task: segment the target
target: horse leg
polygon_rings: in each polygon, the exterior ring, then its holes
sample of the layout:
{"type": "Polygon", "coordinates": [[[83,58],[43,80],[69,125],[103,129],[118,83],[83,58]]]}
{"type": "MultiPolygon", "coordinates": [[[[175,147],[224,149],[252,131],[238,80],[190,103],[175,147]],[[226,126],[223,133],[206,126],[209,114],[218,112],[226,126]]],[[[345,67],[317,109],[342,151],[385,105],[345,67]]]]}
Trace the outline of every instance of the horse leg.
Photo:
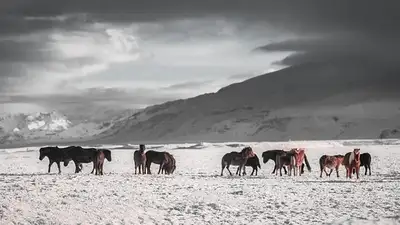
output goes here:
{"type": "Polygon", "coordinates": [[[365,175],[367,175],[367,164],[364,165],[365,169],[365,175]]]}
{"type": "Polygon", "coordinates": [[[287,174],[287,170],[285,166],[283,166],[283,167],[285,174],[287,174]]]}
{"type": "Polygon", "coordinates": [[[274,174],[276,172],[277,166],[275,161],[274,171],[273,169],[272,174],[274,174]]]}
{"type": "Polygon", "coordinates": [[[58,170],[59,170],[59,174],[61,174],[60,163],[61,162],[57,162],[58,170]]]}
{"type": "Polygon", "coordinates": [[[333,171],[333,169],[331,168],[329,173],[328,175],[330,178],[330,176],[333,171]]]}
{"type": "Polygon", "coordinates": [[[103,170],[104,162],[101,162],[101,175],[103,175],[103,170]]]}
{"type": "Polygon", "coordinates": [[[254,176],[253,175],[256,169],[253,167],[252,174],[251,172],[250,176],[254,176]]]}
{"type": "Polygon", "coordinates": [[[54,162],[53,161],[49,161],[48,172],[49,174],[50,172],[51,167],[54,162]]]}
{"type": "Polygon", "coordinates": [[[239,174],[239,170],[240,166],[239,166],[236,171],[235,175],[238,175],[239,174]]]}
{"type": "Polygon", "coordinates": [[[324,169],[323,167],[320,167],[320,178],[322,178],[322,174],[324,169]]]}
{"type": "Polygon", "coordinates": [[[159,175],[164,165],[164,162],[162,162],[161,164],[160,162],[160,165],[158,173],[159,175]]]}
{"type": "Polygon", "coordinates": [[[337,174],[338,179],[339,177],[339,165],[335,167],[336,172],[337,174]]]}
{"type": "Polygon", "coordinates": [[[359,175],[360,167],[356,167],[355,169],[356,171],[356,175],[357,179],[359,179],[359,175]]]}
{"type": "Polygon", "coordinates": [[[243,171],[243,176],[246,175],[246,169],[244,168],[246,168],[244,163],[242,167],[243,171]]]}
{"type": "Polygon", "coordinates": [[[368,164],[369,174],[371,177],[371,171],[370,164],[368,164]]]}
{"type": "Polygon", "coordinates": [[[226,168],[230,174],[231,177],[233,175],[230,170],[229,167],[230,167],[229,163],[226,167],[226,168]]]}

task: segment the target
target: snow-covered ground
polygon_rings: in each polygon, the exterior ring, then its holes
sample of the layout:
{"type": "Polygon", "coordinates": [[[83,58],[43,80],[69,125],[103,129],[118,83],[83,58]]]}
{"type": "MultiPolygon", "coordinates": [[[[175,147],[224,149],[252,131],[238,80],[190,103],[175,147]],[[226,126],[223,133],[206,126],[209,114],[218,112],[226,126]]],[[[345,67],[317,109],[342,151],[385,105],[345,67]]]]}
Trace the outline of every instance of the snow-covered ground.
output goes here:
{"type": "MultiPolygon", "coordinates": [[[[52,166],[52,174],[47,174],[48,160],[39,161],[37,148],[4,149],[0,151],[0,224],[308,224],[380,224],[400,224],[400,145],[371,145],[366,142],[359,142],[361,151],[372,153],[372,176],[364,176],[364,167],[359,181],[345,179],[344,167],[340,168],[341,177],[319,178],[318,158],[323,154],[344,154],[352,149],[351,143],[357,142],[322,141],[316,142],[246,143],[189,144],[154,146],[158,151],[170,151],[177,159],[177,169],[174,175],[157,175],[157,165],[152,167],[153,175],[133,175],[133,149],[112,149],[112,162],[105,162],[105,176],[96,176],[89,174],[92,164],[85,164],[83,174],[73,174],[73,163],[66,167],[62,167],[62,174],[58,176],[56,164],[52,166]],[[273,168],[273,162],[263,164],[258,176],[253,177],[219,176],[221,157],[227,152],[240,150],[245,145],[251,145],[260,158],[263,151],[276,148],[305,147],[312,167],[312,172],[300,177],[276,176],[270,174],[273,168]]],[[[109,149],[119,147],[108,145],[109,149]]]]}

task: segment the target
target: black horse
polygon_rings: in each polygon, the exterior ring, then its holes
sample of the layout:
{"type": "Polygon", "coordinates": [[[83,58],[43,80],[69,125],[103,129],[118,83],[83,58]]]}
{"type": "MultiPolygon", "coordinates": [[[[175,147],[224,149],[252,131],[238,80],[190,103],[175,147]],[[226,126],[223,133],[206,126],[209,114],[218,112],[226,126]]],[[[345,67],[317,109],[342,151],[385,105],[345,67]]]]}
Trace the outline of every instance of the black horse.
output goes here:
{"type": "MultiPolygon", "coordinates": [[[[268,150],[263,152],[262,154],[263,162],[264,164],[268,162],[269,160],[273,160],[275,165],[274,168],[274,169],[272,172],[273,175],[277,169],[276,158],[278,155],[283,155],[287,153],[286,151],[282,150],[274,149],[276,150],[268,150]]],[[[303,162],[301,169],[301,174],[305,173],[304,172],[304,164],[303,162]]],[[[287,170],[285,166],[283,166],[283,167],[285,174],[287,174],[287,170]]]]}
{"type": "Polygon", "coordinates": [[[73,161],[75,165],[75,173],[79,173],[82,169],[82,163],[88,163],[93,162],[93,168],[91,172],[92,173],[94,172],[95,168],[95,160],[98,150],[94,148],[83,148],[79,146],[71,146],[67,148],[67,153],[69,157],[64,162],[64,166],[68,166],[69,162],[69,161],[73,161]]]}
{"type": "MultiPolygon", "coordinates": [[[[367,175],[367,171],[369,170],[369,175],[371,175],[371,166],[370,168],[371,162],[371,155],[368,153],[362,153],[360,156],[360,167],[363,166],[364,166],[365,170],[365,175],[367,175]]],[[[352,170],[353,174],[355,174],[355,169],[352,170]]]]}
{"type": "Polygon", "coordinates": [[[44,147],[40,148],[39,152],[40,152],[39,160],[42,160],[47,156],[49,160],[48,173],[50,173],[51,167],[54,162],[56,162],[58,167],[59,173],[60,174],[61,173],[60,162],[63,161],[68,160],[69,156],[68,157],[67,150],[70,148],[68,147],[64,148],[60,148],[57,146],[55,147],[44,147]]]}

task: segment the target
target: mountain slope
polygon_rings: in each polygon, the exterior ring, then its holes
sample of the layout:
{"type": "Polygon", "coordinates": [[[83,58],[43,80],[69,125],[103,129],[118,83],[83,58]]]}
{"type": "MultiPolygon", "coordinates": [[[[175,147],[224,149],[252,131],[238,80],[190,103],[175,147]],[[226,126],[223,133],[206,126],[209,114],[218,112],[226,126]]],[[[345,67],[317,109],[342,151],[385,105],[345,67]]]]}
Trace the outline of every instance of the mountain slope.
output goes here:
{"type": "Polygon", "coordinates": [[[103,141],[112,142],[147,141],[249,141],[303,139],[378,138],[383,130],[400,128],[400,90],[396,87],[400,80],[396,73],[387,70],[349,63],[337,65],[333,64],[306,64],[288,68],[272,73],[259,76],[240,83],[233,84],[223,88],[216,93],[206,94],[189,99],[173,101],[149,107],[131,116],[115,121],[112,127],[100,135],[103,141]]]}

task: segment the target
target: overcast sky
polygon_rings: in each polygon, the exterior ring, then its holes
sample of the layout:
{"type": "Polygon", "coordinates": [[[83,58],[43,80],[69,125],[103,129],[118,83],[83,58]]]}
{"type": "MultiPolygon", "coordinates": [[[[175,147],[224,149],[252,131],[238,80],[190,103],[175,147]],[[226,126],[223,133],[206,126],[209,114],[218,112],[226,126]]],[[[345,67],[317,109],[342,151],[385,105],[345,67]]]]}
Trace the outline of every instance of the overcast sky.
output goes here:
{"type": "Polygon", "coordinates": [[[345,60],[356,60],[386,67],[396,67],[399,63],[399,34],[400,8],[396,1],[327,1],[213,0],[170,0],[166,1],[152,0],[141,1],[129,0],[71,0],[67,1],[51,0],[4,0],[0,6],[0,92],[1,112],[52,110],[63,104],[120,104],[135,108],[162,102],[173,99],[190,97],[206,92],[216,91],[223,86],[288,66],[311,62],[325,62],[345,60]]]}

